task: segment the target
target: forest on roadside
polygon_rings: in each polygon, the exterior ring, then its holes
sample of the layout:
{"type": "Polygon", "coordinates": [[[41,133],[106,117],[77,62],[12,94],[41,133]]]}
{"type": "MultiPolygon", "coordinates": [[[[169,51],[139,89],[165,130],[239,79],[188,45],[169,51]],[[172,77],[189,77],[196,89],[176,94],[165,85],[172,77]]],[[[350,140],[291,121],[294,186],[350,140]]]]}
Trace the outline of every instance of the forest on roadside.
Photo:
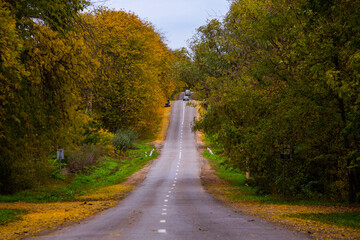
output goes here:
{"type": "Polygon", "coordinates": [[[142,20],[133,13],[108,9],[100,7],[90,11],[83,11],[91,4],[85,0],[58,1],[38,0],[0,0],[0,194],[8,194],[42,185],[52,176],[59,173],[59,166],[56,157],[57,149],[65,148],[66,160],[70,170],[77,171],[96,163],[100,155],[114,154],[114,150],[121,150],[130,138],[149,137],[157,130],[161,116],[159,112],[174,91],[177,84],[171,75],[171,65],[175,58],[151,23],[142,20]]]}
{"type": "Polygon", "coordinates": [[[195,129],[203,130],[210,138],[212,142],[220,146],[228,160],[222,163],[229,168],[244,172],[249,171],[253,180],[248,183],[257,187],[260,194],[284,195],[288,199],[300,198],[354,203],[360,201],[360,24],[360,2],[343,0],[297,0],[293,1],[281,0],[233,0],[229,11],[223,19],[212,19],[205,25],[197,29],[197,33],[190,43],[190,50],[182,49],[179,53],[183,60],[176,65],[177,75],[193,88],[202,105],[202,118],[196,122],[195,129]]]}
{"type": "Polygon", "coordinates": [[[232,0],[229,12],[221,19],[212,19],[205,25],[197,29],[197,34],[190,40],[189,49],[169,50],[163,40],[152,24],[142,20],[133,13],[102,8],[85,11],[91,4],[85,0],[58,1],[36,0],[0,0],[0,194],[9,194],[44,184],[49,178],[59,174],[56,150],[64,147],[67,166],[74,172],[96,163],[100,155],[113,155],[124,147],[129,139],[151,136],[157,129],[162,106],[183,83],[193,91],[201,106],[201,118],[195,124],[195,129],[204,131],[211,141],[221,149],[227,160],[221,163],[227,168],[242,172],[250,172],[251,180],[247,183],[257,188],[259,194],[270,194],[291,199],[327,200],[354,203],[360,200],[360,2],[343,0],[232,0]]]}

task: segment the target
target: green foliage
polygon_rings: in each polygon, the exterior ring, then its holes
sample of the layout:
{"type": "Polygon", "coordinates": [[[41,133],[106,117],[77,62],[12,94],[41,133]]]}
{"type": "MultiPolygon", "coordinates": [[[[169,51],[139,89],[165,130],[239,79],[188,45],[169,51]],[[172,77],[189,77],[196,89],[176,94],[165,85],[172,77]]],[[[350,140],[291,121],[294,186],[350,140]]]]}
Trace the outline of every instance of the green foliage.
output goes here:
{"type": "MultiPolygon", "coordinates": [[[[40,20],[51,27],[54,30],[58,31],[62,31],[70,29],[73,22],[78,19],[77,13],[81,11],[86,7],[89,6],[90,2],[85,0],[58,1],[36,0],[29,0],[25,1],[19,0],[2,0],[9,4],[17,19],[17,24],[20,30],[26,33],[32,27],[34,23],[33,19],[37,19],[40,20]]],[[[28,34],[30,35],[30,31],[28,34]]]]}
{"type": "MultiPolygon", "coordinates": [[[[170,73],[170,68],[173,56],[151,24],[143,21],[133,14],[105,9],[100,9],[84,14],[78,14],[90,3],[85,0],[57,1],[34,0],[26,1],[14,1],[2,0],[0,4],[0,188],[0,194],[8,194],[42,185],[47,182],[49,176],[55,171],[54,164],[47,159],[59,148],[65,148],[66,152],[84,145],[95,145],[91,148],[104,148],[104,154],[113,155],[112,134],[117,129],[130,128],[135,129],[144,136],[156,129],[159,117],[159,110],[170,96],[175,86],[170,73]]],[[[92,152],[94,159],[81,152],[71,155],[71,167],[75,172],[93,163],[99,154],[92,152]]]]}
{"type": "Polygon", "coordinates": [[[27,212],[26,210],[8,209],[0,209],[0,225],[4,225],[17,220],[20,220],[22,215],[26,214],[27,212]]]}
{"type": "Polygon", "coordinates": [[[360,212],[345,212],[343,213],[303,213],[287,215],[288,216],[294,218],[298,218],[310,220],[317,221],[328,224],[339,226],[344,226],[350,228],[356,229],[360,229],[360,212]]]}
{"type": "Polygon", "coordinates": [[[322,1],[297,1],[285,2],[276,0],[260,1],[237,0],[232,2],[231,8],[223,22],[215,19],[199,29],[191,44],[193,69],[204,77],[196,83],[196,92],[204,100],[200,103],[203,108],[202,118],[196,122],[195,129],[199,129],[212,136],[214,140],[221,145],[230,165],[243,171],[248,167],[259,187],[272,194],[282,195],[285,176],[285,194],[288,199],[297,198],[318,200],[325,199],[343,202],[347,201],[352,202],[359,201],[360,186],[359,173],[359,130],[358,117],[360,89],[358,80],[359,31],[359,21],[360,3],[339,0],[325,3],[322,1]],[[285,162],[279,158],[285,145],[292,145],[291,159],[285,162]]]}
{"type": "Polygon", "coordinates": [[[121,129],[117,131],[113,139],[113,143],[117,150],[121,151],[125,151],[133,146],[133,142],[138,138],[138,135],[136,131],[129,129],[121,129]]]}
{"type": "Polygon", "coordinates": [[[129,176],[144,167],[151,160],[157,157],[158,153],[155,151],[152,156],[145,156],[145,152],[149,153],[154,148],[146,143],[136,143],[134,149],[128,150],[126,158],[122,159],[116,159],[109,157],[104,157],[100,159],[96,165],[85,167],[83,172],[79,172],[74,176],[68,176],[64,179],[57,178],[52,180],[51,184],[45,185],[16,193],[12,195],[0,195],[0,202],[15,202],[19,201],[28,202],[46,202],[67,201],[75,199],[78,196],[95,191],[99,188],[124,182],[129,176]]]}
{"type": "Polygon", "coordinates": [[[303,205],[328,205],[332,206],[337,205],[343,205],[343,203],[320,200],[313,200],[298,198],[294,198],[287,200],[285,200],[275,194],[265,194],[262,187],[255,181],[259,181],[253,178],[247,179],[244,173],[235,168],[234,169],[233,161],[224,155],[222,151],[222,148],[207,136],[207,143],[211,145],[211,149],[214,154],[210,154],[208,151],[204,151],[203,156],[209,160],[210,164],[216,171],[216,175],[222,179],[230,182],[232,186],[229,188],[225,188],[227,197],[233,200],[248,201],[264,203],[275,204],[303,205]]]}

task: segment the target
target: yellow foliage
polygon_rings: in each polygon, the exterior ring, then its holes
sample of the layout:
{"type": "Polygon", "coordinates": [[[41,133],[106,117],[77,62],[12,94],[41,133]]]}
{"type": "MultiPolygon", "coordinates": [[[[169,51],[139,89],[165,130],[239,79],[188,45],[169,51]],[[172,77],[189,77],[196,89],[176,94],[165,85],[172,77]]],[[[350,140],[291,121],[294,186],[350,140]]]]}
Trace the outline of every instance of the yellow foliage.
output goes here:
{"type": "Polygon", "coordinates": [[[102,188],[92,193],[78,197],[77,200],[96,201],[102,201],[117,200],[121,199],[126,196],[126,194],[132,190],[135,186],[119,184],[102,188]]]}
{"type": "Polygon", "coordinates": [[[161,123],[158,130],[155,142],[158,143],[160,143],[164,141],[166,136],[166,133],[169,125],[171,113],[172,107],[168,107],[166,108],[162,108],[160,109],[158,114],[161,116],[162,116],[161,121],[161,123]]]}
{"type": "Polygon", "coordinates": [[[100,128],[98,132],[100,136],[100,140],[99,145],[103,146],[104,149],[106,153],[111,154],[109,153],[113,152],[114,147],[112,141],[112,140],[114,137],[116,135],[102,128],[100,128]]]}
{"type": "Polygon", "coordinates": [[[97,47],[94,53],[102,64],[99,70],[97,78],[94,82],[94,88],[96,91],[94,101],[94,109],[104,121],[104,126],[113,131],[122,128],[130,128],[136,130],[142,134],[152,132],[155,130],[159,119],[158,112],[170,97],[175,88],[175,84],[172,80],[170,73],[170,66],[173,59],[171,53],[162,41],[160,36],[154,29],[150,23],[141,21],[139,17],[132,13],[121,11],[116,11],[105,8],[101,8],[82,16],[88,28],[83,33],[85,39],[90,39],[97,47]]]}

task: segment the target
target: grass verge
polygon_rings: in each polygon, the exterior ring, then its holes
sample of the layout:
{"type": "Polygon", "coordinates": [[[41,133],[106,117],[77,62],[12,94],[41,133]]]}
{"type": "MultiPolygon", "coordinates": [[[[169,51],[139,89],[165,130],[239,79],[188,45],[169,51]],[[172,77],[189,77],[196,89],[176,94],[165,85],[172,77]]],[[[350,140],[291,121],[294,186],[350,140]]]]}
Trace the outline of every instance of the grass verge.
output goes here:
{"type": "Polygon", "coordinates": [[[109,157],[104,157],[97,166],[90,167],[86,169],[86,172],[78,174],[74,176],[63,176],[63,179],[57,179],[56,183],[45,186],[37,187],[33,189],[20,192],[10,196],[0,196],[0,202],[28,202],[41,203],[48,202],[71,201],[83,195],[96,191],[100,188],[124,182],[128,177],[142,168],[152,160],[158,156],[158,152],[155,150],[151,157],[149,154],[154,147],[150,145],[145,141],[135,143],[135,148],[129,150],[127,156],[121,159],[117,159],[109,157]]]}
{"type": "Polygon", "coordinates": [[[22,219],[22,215],[26,214],[29,211],[24,210],[12,209],[0,209],[0,225],[4,225],[14,221],[22,219]]]}
{"type": "Polygon", "coordinates": [[[360,229],[360,212],[345,212],[343,213],[303,213],[287,215],[287,217],[294,218],[298,218],[302,219],[315,221],[327,224],[329,224],[338,226],[342,226],[354,229],[360,229]]]}
{"type": "Polygon", "coordinates": [[[98,165],[86,169],[85,172],[69,177],[65,175],[56,176],[54,180],[46,186],[40,187],[10,196],[0,196],[0,214],[5,213],[6,209],[17,209],[13,211],[23,214],[12,217],[4,214],[4,224],[0,226],[0,239],[4,240],[15,239],[21,239],[28,236],[33,236],[42,231],[80,221],[96,213],[112,207],[116,205],[120,199],[124,198],[135,186],[145,178],[147,171],[150,167],[145,167],[151,160],[156,158],[159,153],[155,151],[150,155],[149,153],[164,140],[169,120],[171,109],[167,107],[162,113],[161,130],[157,135],[157,141],[147,140],[137,141],[133,149],[130,149],[125,157],[119,158],[104,157],[98,165]]]}
{"type": "Polygon", "coordinates": [[[102,160],[98,165],[87,169],[87,172],[78,174],[71,179],[64,179],[60,181],[55,185],[51,184],[43,187],[18,193],[13,196],[1,196],[0,213],[4,212],[4,224],[0,226],[0,239],[19,239],[29,236],[36,236],[35,234],[44,230],[53,228],[60,225],[64,225],[84,219],[98,212],[109,208],[115,206],[118,201],[126,196],[135,186],[123,183],[129,176],[141,169],[153,159],[157,157],[158,153],[154,151],[151,157],[149,154],[153,147],[146,142],[137,142],[134,148],[130,150],[125,158],[118,159],[107,157],[102,160]],[[12,213],[19,213],[19,214],[11,216],[7,209],[17,209],[12,213]]]}
{"type": "Polygon", "coordinates": [[[215,174],[220,178],[226,181],[230,182],[233,188],[227,189],[227,197],[233,200],[246,201],[253,201],[262,203],[275,204],[303,205],[312,205],[343,206],[347,206],[347,203],[343,203],[326,201],[321,201],[302,199],[293,199],[285,200],[278,196],[258,194],[256,187],[248,186],[245,174],[239,171],[228,166],[227,163],[228,159],[220,154],[221,150],[216,145],[212,145],[211,148],[214,154],[210,154],[208,150],[204,150],[203,155],[209,162],[212,168],[216,169],[215,174]]]}
{"type": "Polygon", "coordinates": [[[285,201],[270,195],[258,195],[256,188],[246,185],[247,181],[245,175],[227,164],[227,159],[221,155],[221,149],[217,149],[216,146],[210,146],[214,156],[204,149],[203,156],[208,160],[209,164],[205,163],[202,169],[202,182],[207,191],[212,194],[221,201],[235,210],[242,213],[259,217],[271,222],[282,225],[288,228],[307,234],[316,239],[360,239],[360,230],[357,224],[360,223],[359,214],[360,210],[360,206],[348,206],[336,203],[315,201],[300,200],[292,201],[285,201]]]}

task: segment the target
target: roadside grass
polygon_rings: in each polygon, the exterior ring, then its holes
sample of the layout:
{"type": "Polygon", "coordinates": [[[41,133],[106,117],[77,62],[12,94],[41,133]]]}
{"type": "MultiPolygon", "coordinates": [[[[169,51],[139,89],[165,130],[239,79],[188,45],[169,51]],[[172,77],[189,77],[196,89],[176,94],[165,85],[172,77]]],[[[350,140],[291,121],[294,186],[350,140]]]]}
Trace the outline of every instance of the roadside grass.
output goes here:
{"type": "MultiPolygon", "coordinates": [[[[285,200],[278,196],[268,195],[262,195],[258,194],[256,187],[248,186],[247,183],[245,174],[238,170],[230,167],[226,164],[227,158],[221,155],[221,149],[214,144],[210,144],[211,149],[214,154],[210,154],[208,150],[204,150],[203,155],[206,159],[208,159],[211,166],[216,171],[215,173],[218,177],[231,183],[231,187],[227,187],[224,191],[226,192],[226,196],[231,200],[242,201],[246,201],[280,205],[284,204],[291,205],[314,205],[337,206],[347,206],[347,203],[332,202],[326,201],[321,201],[301,199],[287,199],[285,200]]],[[[208,145],[210,143],[209,139],[205,139],[208,145]]]]}
{"type": "Polygon", "coordinates": [[[119,200],[124,198],[135,186],[145,178],[148,167],[142,168],[159,155],[157,151],[153,152],[152,156],[149,156],[151,150],[161,145],[165,137],[171,111],[171,108],[164,108],[160,131],[153,136],[156,140],[152,139],[135,141],[133,148],[128,150],[126,154],[115,158],[107,157],[102,158],[97,165],[86,169],[82,173],[65,175],[54,174],[49,180],[46,186],[36,187],[31,190],[23,191],[11,196],[0,196],[0,215],[3,209],[15,209],[23,211],[17,220],[6,215],[4,215],[7,222],[3,225],[0,224],[0,239],[6,240],[11,239],[21,239],[28,236],[33,236],[42,231],[80,221],[101,211],[115,206],[119,200]],[[129,180],[128,177],[134,173],[136,173],[129,180]]]}
{"type": "Polygon", "coordinates": [[[4,225],[14,221],[19,220],[21,219],[22,215],[26,214],[28,212],[27,210],[9,209],[0,209],[0,225],[4,225]]]}
{"type": "Polygon", "coordinates": [[[249,201],[253,201],[265,203],[283,203],[274,199],[267,195],[256,195],[256,188],[252,187],[246,185],[246,175],[237,170],[228,167],[225,163],[227,159],[223,156],[219,154],[217,149],[214,146],[211,148],[214,154],[210,154],[207,150],[204,151],[203,156],[208,159],[211,166],[216,170],[215,174],[222,179],[230,182],[232,186],[225,189],[228,198],[232,200],[249,201]]]}
{"type": "Polygon", "coordinates": [[[21,192],[12,196],[0,196],[0,216],[3,220],[3,224],[0,224],[0,239],[20,239],[35,234],[44,230],[82,220],[96,213],[115,206],[119,200],[124,198],[135,186],[124,184],[123,183],[129,176],[141,169],[153,159],[159,155],[155,150],[151,157],[148,153],[154,148],[146,141],[140,141],[135,144],[134,149],[129,150],[126,157],[119,159],[106,157],[97,165],[86,170],[86,172],[77,174],[71,178],[58,179],[56,184],[52,183],[48,185],[30,190],[21,192]],[[12,213],[20,213],[16,215],[9,214],[7,209],[17,209],[12,213]]]}
{"type": "Polygon", "coordinates": [[[85,172],[77,174],[73,176],[63,176],[56,178],[55,182],[44,186],[36,187],[33,189],[20,192],[10,196],[0,195],[0,202],[26,202],[41,203],[48,202],[71,201],[83,195],[94,192],[101,188],[124,182],[130,175],[136,172],[158,156],[158,152],[155,150],[151,157],[149,154],[154,147],[148,143],[150,141],[139,141],[135,143],[134,148],[129,150],[126,157],[119,159],[104,156],[97,166],[87,168],[85,172]]]}
{"type": "Polygon", "coordinates": [[[217,176],[221,179],[227,180],[223,182],[214,180],[210,176],[203,182],[209,192],[219,199],[225,204],[244,214],[260,217],[267,221],[282,225],[294,230],[308,234],[315,239],[360,239],[360,207],[356,205],[346,205],[346,203],[338,203],[322,201],[316,201],[293,199],[284,201],[283,199],[270,195],[258,195],[256,187],[246,185],[247,182],[244,174],[236,169],[231,168],[227,163],[227,159],[221,155],[221,149],[215,148],[217,146],[209,145],[214,155],[205,150],[202,155],[209,160],[208,161],[217,176]]]}
{"type": "Polygon", "coordinates": [[[342,213],[304,213],[290,214],[285,216],[292,218],[296,218],[315,221],[327,224],[346,227],[354,229],[360,229],[360,212],[346,212],[342,213]]]}

